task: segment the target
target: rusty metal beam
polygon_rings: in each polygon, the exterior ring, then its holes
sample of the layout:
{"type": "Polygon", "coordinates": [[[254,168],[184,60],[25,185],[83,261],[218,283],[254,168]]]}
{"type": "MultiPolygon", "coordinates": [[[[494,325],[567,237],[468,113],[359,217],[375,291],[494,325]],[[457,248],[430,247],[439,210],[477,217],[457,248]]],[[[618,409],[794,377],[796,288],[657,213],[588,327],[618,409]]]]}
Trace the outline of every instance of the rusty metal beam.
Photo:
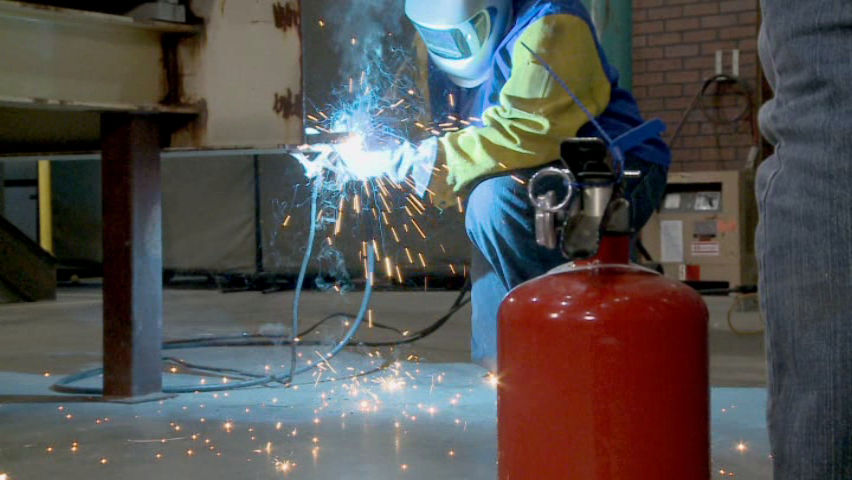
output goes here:
{"type": "Polygon", "coordinates": [[[25,20],[31,23],[37,23],[57,25],[62,24],[92,28],[115,27],[174,34],[194,34],[200,31],[198,26],[175,23],[136,19],[129,16],[80,10],[33,3],[5,0],[0,0],[0,17],[25,20]]]}
{"type": "Polygon", "coordinates": [[[304,143],[302,112],[303,108],[301,9],[299,0],[236,0],[222,1],[190,0],[187,5],[194,16],[203,20],[205,25],[205,35],[182,39],[178,50],[181,69],[182,104],[197,104],[203,101],[206,108],[199,121],[173,134],[171,146],[213,149],[237,146],[264,149],[304,143]]]}
{"type": "Polygon", "coordinates": [[[162,320],[162,234],[160,168],[160,135],[156,116],[125,113],[103,113],[101,124],[103,160],[102,165],[104,231],[104,332],[103,338],[104,370],[104,396],[110,398],[140,397],[158,393],[162,388],[161,364],[162,320]]]}

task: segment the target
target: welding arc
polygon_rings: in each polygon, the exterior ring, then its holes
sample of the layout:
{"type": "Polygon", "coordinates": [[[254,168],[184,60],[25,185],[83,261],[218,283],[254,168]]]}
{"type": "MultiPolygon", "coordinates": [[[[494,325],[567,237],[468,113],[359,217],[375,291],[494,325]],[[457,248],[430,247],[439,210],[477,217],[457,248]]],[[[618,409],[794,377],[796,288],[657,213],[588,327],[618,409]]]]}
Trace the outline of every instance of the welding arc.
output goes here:
{"type": "MultiPolygon", "coordinates": [[[[300,343],[297,338],[287,343],[291,348],[291,365],[288,375],[262,375],[231,369],[191,364],[172,357],[164,357],[162,361],[184,365],[194,370],[237,375],[249,378],[231,384],[219,385],[187,385],[163,387],[163,393],[189,393],[233,390],[269,384],[275,382],[291,386],[296,375],[318,368],[322,363],[313,364],[297,369],[296,364],[297,357],[296,348],[300,343]]],[[[352,326],[342,340],[328,353],[323,356],[325,362],[340,353],[351,341],[367,314],[372,294],[372,279],[375,267],[375,257],[373,251],[368,251],[368,277],[360,309],[352,326]]],[[[71,384],[87,379],[99,376],[104,373],[104,368],[99,367],[62,378],[51,387],[55,392],[90,395],[103,395],[103,388],[95,387],[76,387],[71,384]]],[[[312,251],[313,240],[316,234],[317,222],[314,220],[311,224],[310,238],[303,261],[297,286],[293,309],[293,332],[298,332],[298,315],[302,289],[312,251]]],[[[312,199],[312,220],[316,218],[319,190],[321,186],[321,178],[317,179],[313,190],[312,199]]],[[[170,350],[183,348],[180,343],[170,345],[166,343],[162,348],[170,350]]]]}

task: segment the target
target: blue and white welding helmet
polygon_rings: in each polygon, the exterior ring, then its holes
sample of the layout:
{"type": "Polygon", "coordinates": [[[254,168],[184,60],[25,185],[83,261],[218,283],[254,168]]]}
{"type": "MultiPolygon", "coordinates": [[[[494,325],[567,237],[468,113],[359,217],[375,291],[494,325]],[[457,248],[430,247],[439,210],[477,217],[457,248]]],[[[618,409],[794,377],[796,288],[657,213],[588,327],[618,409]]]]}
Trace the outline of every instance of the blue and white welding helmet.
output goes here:
{"type": "Polygon", "coordinates": [[[416,27],[427,47],[431,57],[438,68],[447,73],[452,81],[461,87],[470,88],[478,86],[485,82],[491,74],[492,59],[497,48],[507,31],[509,21],[512,16],[512,0],[406,0],[405,7],[406,14],[416,27]]]}

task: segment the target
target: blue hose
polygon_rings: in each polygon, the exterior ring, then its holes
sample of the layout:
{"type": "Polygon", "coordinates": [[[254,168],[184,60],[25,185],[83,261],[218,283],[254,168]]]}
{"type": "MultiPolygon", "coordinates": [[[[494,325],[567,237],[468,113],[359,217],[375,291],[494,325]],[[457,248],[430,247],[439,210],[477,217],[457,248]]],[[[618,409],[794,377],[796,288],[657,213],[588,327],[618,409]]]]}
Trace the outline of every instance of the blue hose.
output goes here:
{"type": "MultiPolygon", "coordinates": [[[[297,335],[299,330],[299,310],[302,290],[315,238],[317,225],[317,214],[318,196],[321,186],[322,178],[318,177],[314,186],[312,195],[311,224],[307,249],[302,263],[294,297],[292,327],[292,335],[297,335]]],[[[352,339],[362,323],[367,313],[372,292],[372,282],[375,262],[373,250],[368,249],[369,269],[367,273],[367,280],[364,294],[359,312],[352,326],[345,337],[323,358],[327,360],[337,355],[352,339]]],[[[285,376],[278,375],[272,378],[276,381],[283,384],[289,384],[294,380],[295,376],[313,369],[319,364],[306,366],[299,369],[295,368],[298,362],[297,351],[298,343],[294,337],[290,344],[291,360],[289,373],[285,376]]]]}

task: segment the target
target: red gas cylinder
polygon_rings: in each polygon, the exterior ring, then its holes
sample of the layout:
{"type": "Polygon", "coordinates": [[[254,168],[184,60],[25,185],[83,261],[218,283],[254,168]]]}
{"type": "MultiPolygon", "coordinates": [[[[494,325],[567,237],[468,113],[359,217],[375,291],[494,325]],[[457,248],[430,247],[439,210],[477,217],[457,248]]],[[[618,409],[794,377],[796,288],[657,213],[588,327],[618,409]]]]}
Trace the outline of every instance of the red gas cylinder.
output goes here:
{"type": "Polygon", "coordinates": [[[502,303],[499,318],[499,358],[498,395],[499,468],[500,480],[702,480],[710,478],[708,357],[707,344],[708,311],[699,294],[683,284],[629,264],[629,236],[604,237],[597,257],[540,277],[515,288],[502,303]]]}

